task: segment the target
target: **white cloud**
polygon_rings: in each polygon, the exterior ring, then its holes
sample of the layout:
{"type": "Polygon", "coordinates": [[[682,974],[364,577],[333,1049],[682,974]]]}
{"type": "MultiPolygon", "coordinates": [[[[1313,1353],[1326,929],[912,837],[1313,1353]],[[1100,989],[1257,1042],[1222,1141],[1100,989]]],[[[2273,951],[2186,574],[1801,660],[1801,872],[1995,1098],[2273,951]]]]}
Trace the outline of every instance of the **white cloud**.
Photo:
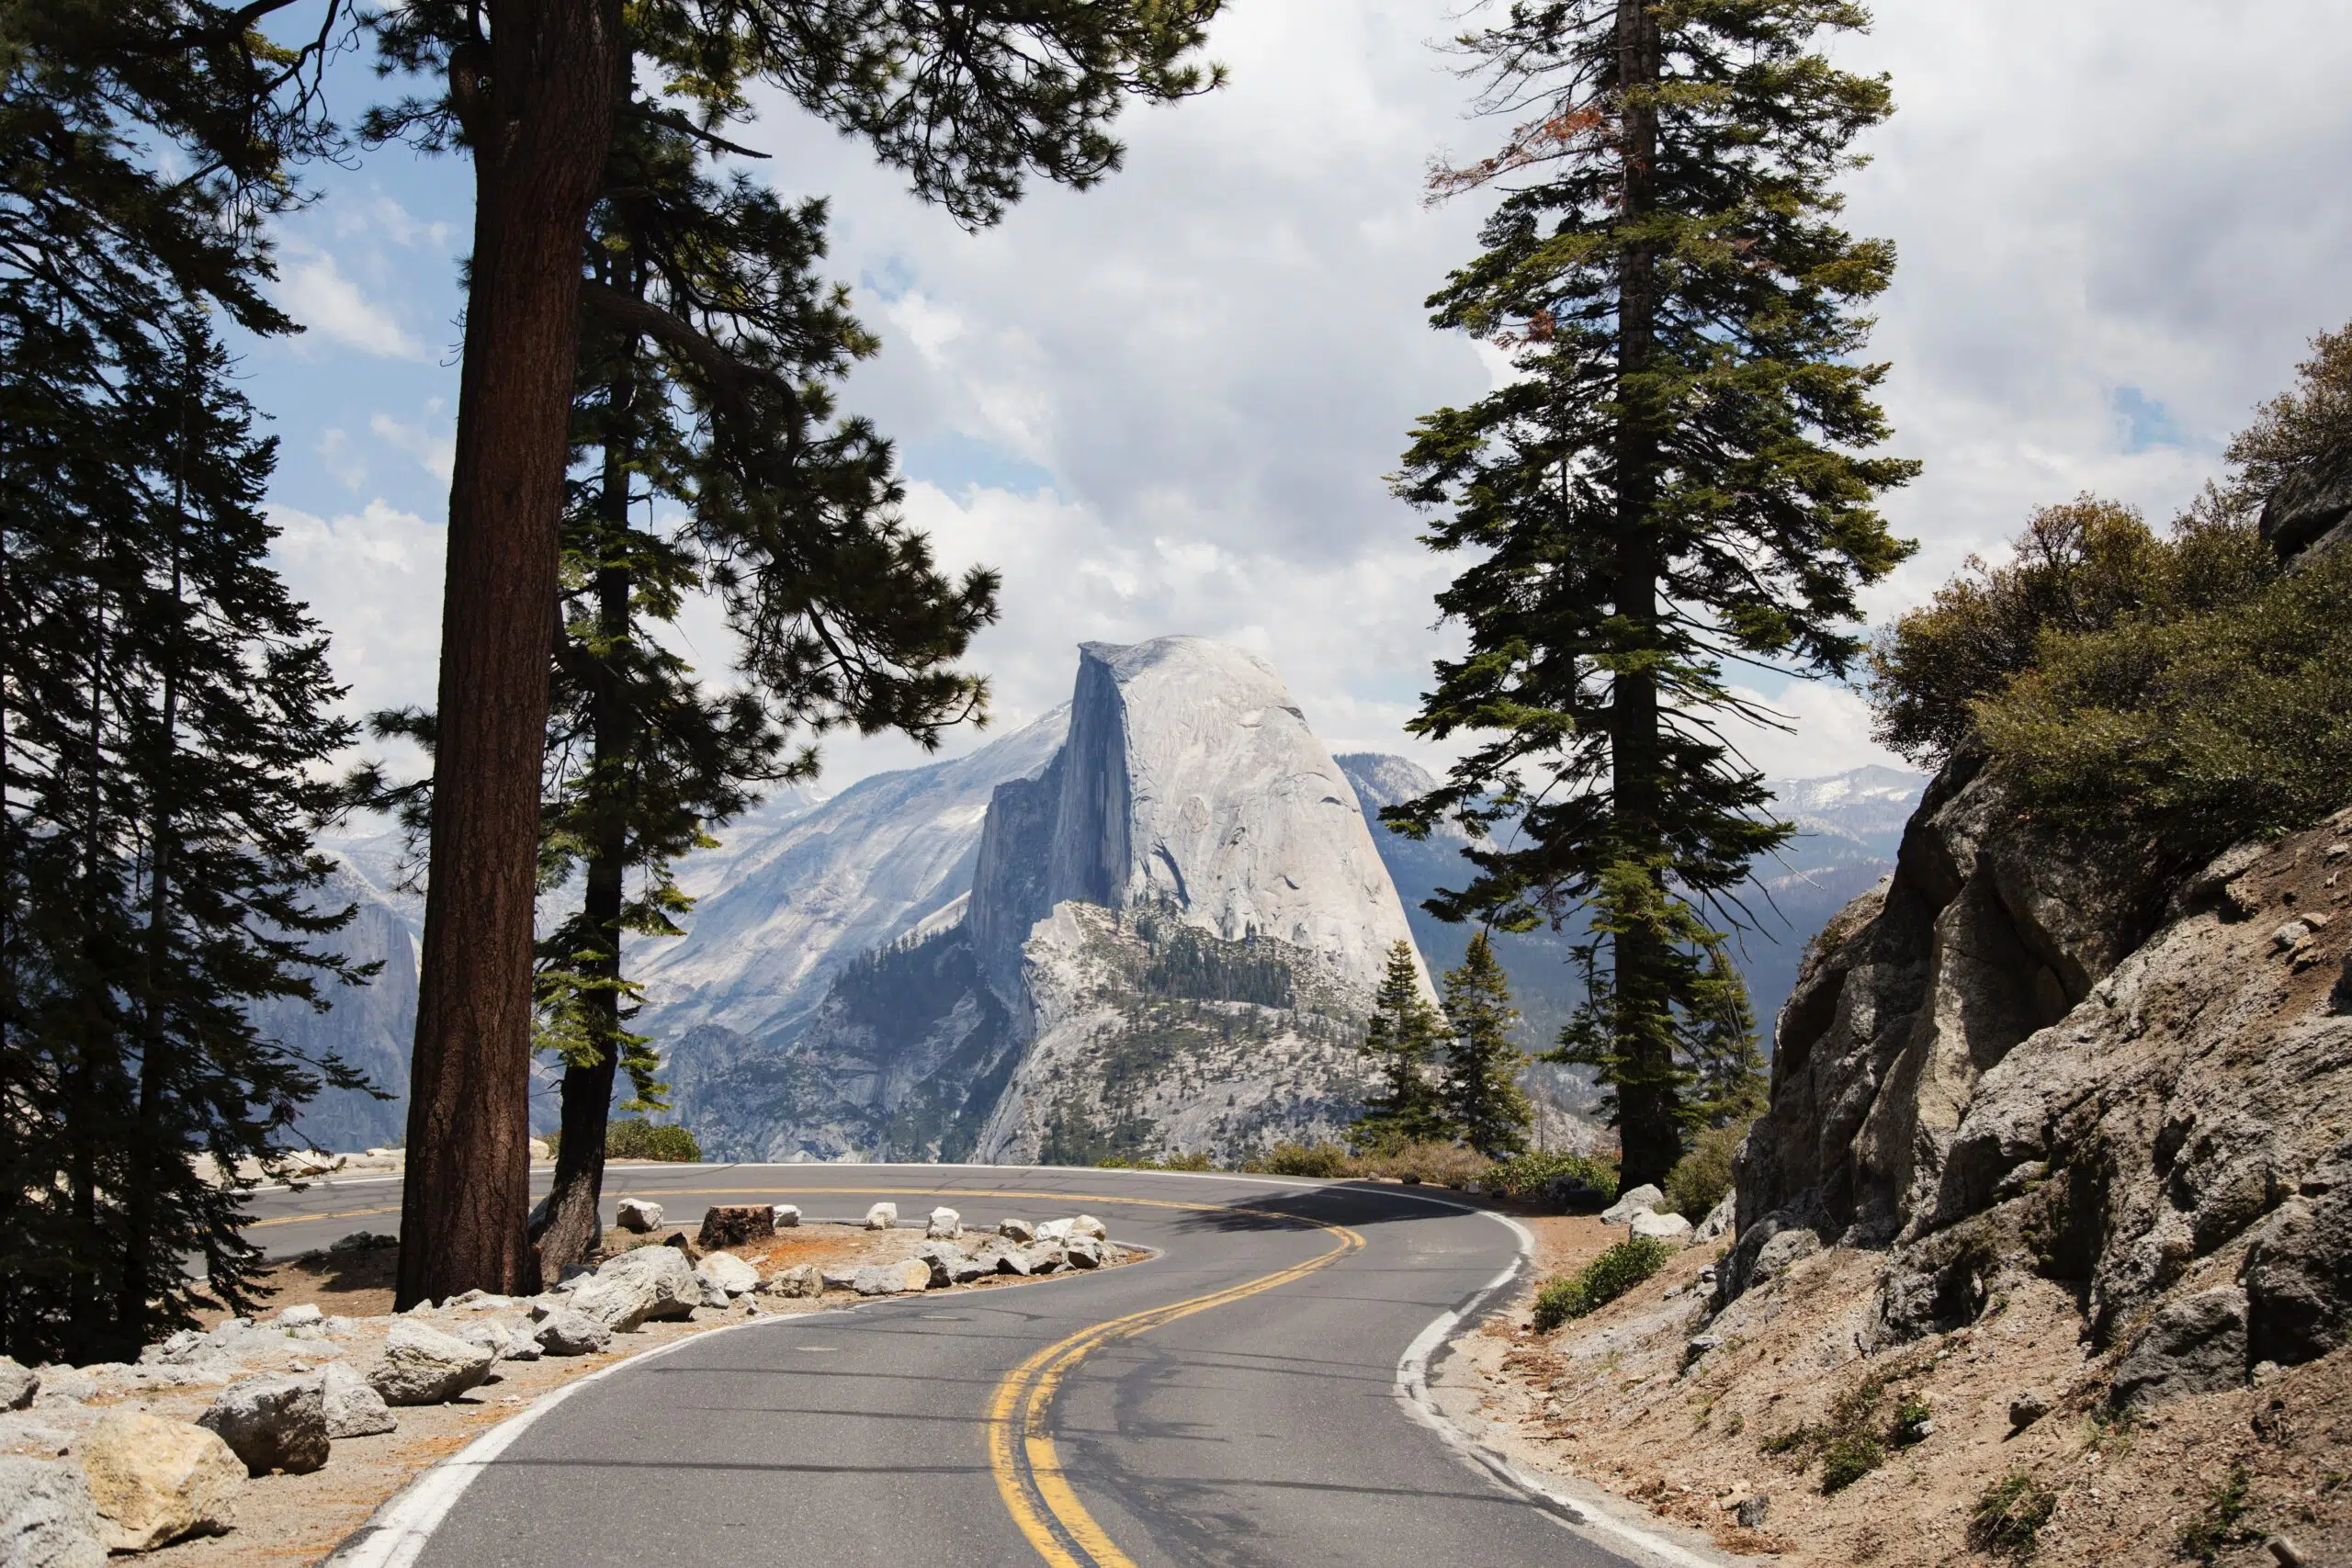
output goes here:
{"type": "Polygon", "coordinates": [[[292,593],[309,606],[332,633],[332,662],[339,679],[350,689],[342,710],[356,716],[390,705],[433,705],[435,692],[446,528],[374,500],[359,512],[328,519],[282,505],[269,508],[270,520],[281,531],[272,558],[292,593]]]}
{"type": "Polygon", "coordinates": [[[381,411],[370,418],[370,431],[385,445],[410,458],[447,483],[454,472],[454,417],[445,414],[442,400],[433,399],[424,405],[419,419],[413,423],[399,421],[381,411]]]}
{"type": "Polygon", "coordinates": [[[315,336],[373,356],[411,360],[429,359],[424,344],[401,326],[387,309],[368,298],[342,270],[334,254],[289,242],[285,248],[297,258],[284,274],[277,292],[277,303],[315,336]]]}

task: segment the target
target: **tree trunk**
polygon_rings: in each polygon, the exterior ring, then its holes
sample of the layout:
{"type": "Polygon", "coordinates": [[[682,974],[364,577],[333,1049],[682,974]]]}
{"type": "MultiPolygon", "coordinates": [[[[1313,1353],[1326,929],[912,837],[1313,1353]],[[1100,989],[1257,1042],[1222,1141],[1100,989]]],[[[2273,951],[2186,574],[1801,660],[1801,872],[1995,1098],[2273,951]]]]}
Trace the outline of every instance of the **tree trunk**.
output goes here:
{"type": "Polygon", "coordinates": [[[537,1289],[537,1262],[526,1237],[534,899],[548,666],[570,412],[575,377],[582,237],[630,63],[618,0],[489,0],[489,41],[452,54],[451,93],[475,153],[477,208],[448,529],[428,891],[414,1052],[397,1305],[478,1288],[508,1294],[537,1289]]]}
{"type": "MultiPolygon", "coordinates": [[[[1657,646],[1659,561],[1655,517],[1661,445],[1657,398],[1643,379],[1650,370],[1656,337],[1657,258],[1652,244],[1627,244],[1621,264],[1619,325],[1620,431],[1615,610],[1633,632],[1619,654],[1640,654],[1657,646]]],[[[1671,1035],[1659,1018],[1670,1005],[1662,971],[1667,959],[1663,933],[1642,919],[1626,920],[1612,940],[1614,1055],[1619,1058],[1619,1125],[1624,1185],[1661,1181],[1679,1153],[1673,1091],[1671,1035]]],[[[1620,859],[1639,857],[1654,867],[1661,841],[1660,712],[1657,678],[1645,669],[1619,669],[1612,677],[1611,780],[1620,859]]],[[[1654,209],[1658,130],[1657,111],[1646,96],[1659,78],[1661,62],[1655,0],[1620,0],[1616,14],[1617,85],[1625,97],[1622,113],[1623,223],[1637,223],[1654,209]]]]}
{"type": "MultiPolygon", "coordinates": [[[[537,1246],[543,1277],[587,1258],[602,1235],[600,1206],[609,1109],[619,1055],[622,915],[629,817],[613,794],[627,768],[632,740],[628,699],[608,652],[592,659],[593,775],[600,793],[594,845],[587,861],[583,911],[600,937],[598,955],[586,968],[607,984],[587,998],[596,1017],[593,1033],[604,1043],[593,1062],[567,1062],[561,1087],[561,1134],[553,1184],[537,1246]]],[[[616,431],[606,438],[600,504],[610,539],[618,539],[628,528],[629,494],[628,427],[635,384],[625,368],[612,390],[616,431]]],[[[630,633],[632,573],[612,560],[609,544],[597,574],[598,633],[608,651],[630,633]]]]}

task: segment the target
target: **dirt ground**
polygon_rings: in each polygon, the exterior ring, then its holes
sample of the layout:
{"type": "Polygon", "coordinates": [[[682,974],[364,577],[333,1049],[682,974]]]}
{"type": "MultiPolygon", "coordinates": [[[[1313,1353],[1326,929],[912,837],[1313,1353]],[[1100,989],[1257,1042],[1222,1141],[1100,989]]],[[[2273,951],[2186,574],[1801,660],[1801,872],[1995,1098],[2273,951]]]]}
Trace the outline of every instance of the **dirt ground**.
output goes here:
{"type": "MultiPolygon", "coordinates": [[[[842,1306],[858,1299],[842,1292],[818,1299],[744,1298],[725,1308],[698,1308],[692,1322],[653,1324],[616,1337],[612,1351],[592,1357],[500,1362],[489,1381],[448,1404],[400,1408],[396,1433],[335,1440],[330,1463],[307,1476],[276,1474],[250,1480],[237,1505],[236,1528],[227,1535],[183,1541],[141,1558],[162,1568],[224,1568],[317,1563],[416,1475],[548,1393],[624,1359],[756,1315],[786,1315],[842,1306]]],[[[274,1265],[262,1281],[271,1290],[265,1314],[302,1303],[356,1321],[328,1339],[288,1339],[286,1350],[245,1355],[243,1375],[310,1370],[333,1358],[365,1372],[388,1328],[396,1248],[309,1254],[274,1265]]],[[[921,1228],[872,1233],[853,1225],[817,1224],[779,1232],[774,1240],[729,1249],[767,1275],[801,1262],[836,1269],[914,1256],[925,1239],[921,1228]]],[[[175,1419],[195,1420],[218,1393],[220,1384],[125,1388],[106,1377],[99,1391],[81,1405],[38,1406],[23,1415],[37,1423],[75,1435],[109,1409],[127,1406],[175,1419]]],[[[447,1331],[481,1318],[522,1322],[522,1308],[441,1307],[422,1320],[447,1331]]],[[[605,1237],[608,1253],[648,1243],[646,1236],[614,1230],[605,1237]]],[[[1051,1282],[998,1275],[959,1291],[1051,1282]]],[[[34,1442],[9,1446],[26,1453],[54,1453],[34,1442]]],[[[967,1235],[967,1249],[982,1238],[967,1235]]]]}
{"type": "MultiPolygon", "coordinates": [[[[1736,1555],[1776,1555],[1783,1563],[1928,1568],[2003,1561],[1970,1540],[1971,1518],[1992,1486],[2016,1475],[2044,1490],[2054,1506],[2030,1552],[2035,1564],[2272,1563],[2267,1540],[2283,1535],[2310,1564],[2352,1565],[2352,1350],[2266,1375],[2252,1387],[2173,1399],[2134,1420],[2116,1420],[2104,1408],[2109,1360],[2086,1346],[2074,1298],[2045,1280],[2012,1277],[1975,1325],[1874,1354],[1863,1353],[1880,1259],[1874,1253],[1831,1250],[1802,1264],[1743,1314],[1746,1329],[1684,1366],[1709,1292],[1697,1279],[1724,1247],[1695,1247],[1624,1298],[1546,1337],[1529,1325],[1533,1291],[1469,1339],[1452,1376],[1475,1382],[1485,1441],[1528,1468],[1595,1483],[1736,1555]],[[1882,1462],[1827,1495],[1823,1438],[1843,1434],[1876,1441],[1882,1462]],[[2053,1407],[2021,1430],[2011,1430],[2011,1400],[2033,1390],[2053,1407]],[[1738,1502],[1768,1498],[1759,1529],[1736,1523],[1738,1502]],[[1925,1437],[1899,1444],[1892,1433],[1905,1414],[1925,1437]]],[[[1587,1217],[1527,1220],[1539,1240],[1540,1280],[1574,1270],[1626,1233],[1587,1217]]],[[[2207,1265],[2224,1279],[2237,1260],[2224,1254],[2207,1265]]]]}

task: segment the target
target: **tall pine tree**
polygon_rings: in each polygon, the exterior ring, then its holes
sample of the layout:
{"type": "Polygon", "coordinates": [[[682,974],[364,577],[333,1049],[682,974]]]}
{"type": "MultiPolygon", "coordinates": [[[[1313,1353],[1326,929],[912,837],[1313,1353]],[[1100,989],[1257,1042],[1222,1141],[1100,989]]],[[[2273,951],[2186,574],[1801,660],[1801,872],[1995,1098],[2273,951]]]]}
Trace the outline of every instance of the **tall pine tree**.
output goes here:
{"type": "Polygon", "coordinates": [[[1462,964],[1445,974],[1443,1012],[1450,1034],[1441,1098],[1443,1110],[1464,1143],[1489,1158],[1501,1159],[1525,1150],[1534,1110],[1516,1077],[1528,1058],[1509,1037],[1520,1016],[1512,1006],[1507,976],[1493,953],[1488,935],[1483,929],[1473,935],[1462,964]]]}
{"type": "Polygon", "coordinates": [[[1447,1116],[1438,1077],[1444,1021],[1424,995],[1419,965],[1410,944],[1401,939],[1392,945],[1363,1049],[1374,1059],[1382,1086],[1351,1130],[1356,1142],[1369,1145],[1419,1142],[1451,1142],[1459,1132],[1447,1116]]]}
{"type": "Polygon", "coordinates": [[[1465,655],[1442,662],[1414,728],[1431,739],[1480,736],[1438,791],[1391,814],[1409,832],[1451,816],[1479,830],[1509,818],[1512,834],[1472,848],[1475,878],[1430,905],[1450,919],[1481,916],[1505,930],[1580,922],[1594,983],[1563,1044],[1611,1090],[1628,1184],[1662,1179],[1679,1149],[1693,1043],[1709,1012],[1710,957],[1753,860],[1788,839],[1758,776],[1724,739],[1725,719],[1772,722],[1726,683],[1727,661],[1809,675],[1841,675],[1858,655],[1855,593],[1906,555],[1873,507],[1876,495],[1911,477],[1914,464],[1868,454],[1886,437],[1858,307],[1888,286],[1893,248],[1843,231],[1835,185],[1855,137],[1890,112],[1885,82],[1838,70],[1815,50],[1822,31],[1864,28],[1868,13],[1845,0],[1516,0],[1499,23],[1459,40],[1487,78],[1490,105],[1526,116],[1494,157],[1439,177],[1441,191],[1500,190],[1479,254],[1430,299],[1434,322],[1505,346],[1517,374],[1490,397],[1422,419],[1396,486],[1402,498],[1442,514],[1426,538],[1435,549],[1475,557],[1438,601],[1468,633],[1465,655]]]}
{"type": "MultiPolygon", "coordinates": [[[[917,193],[974,227],[994,221],[1033,176],[1082,188],[1114,170],[1122,152],[1107,127],[1126,99],[1172,100],[1214,85],[1193,58],[1222,0],[981,0],[947,8],[918,4],[808,5],[800,0],[550,4],[544,0],[416,0],[376,14],[387,65],[439,79],[434,90],[372,118],[369,131],[467,150],[477,192],[450,513],[437,729],[445,787],[435,792],[403,1221],[402,1297],[522,1288],[537,1266],[527,1241],[527,1066],[533,1021],[535,831],[544,756],[546,616],[557,588],[582,276],[575,265],[616,129],[645,115],[718,149],[729,122],[749,118],[752,89],[770,86],[905,172],[917,193]]],[[[785,616],[761,654],[820,670],[834,658],[785,616]]]]}
{"type": "Polygon", "coordinates": [[[311,821],[333,803],[314,769],[343,740],[318,630],[269,571],[260,494],[273,460],[212,334],[205,302],[258,333],[290,328],[259,291],[268,265],[259,220],[294,198],[285,165],[327,133],[312,111],[320,49],[280,50],[254,31],[251,12],[174,0],[0,6],[0,1350],[25,1359],[130,1357],[154,1332],[184,1321],[200,1286],[182,1267],[200,1260],[213,1295],[243,1309],[256,1253],[243,1240],[241,1162],[282,1153],[294,1109],[323,1081],[354,1083],[336,1063],[304,1063],[253,1028],[248,1003],[305,996],[343,967],[319,949],[344,916],[313,901],[326,866],[309,851],[311,821]]]}

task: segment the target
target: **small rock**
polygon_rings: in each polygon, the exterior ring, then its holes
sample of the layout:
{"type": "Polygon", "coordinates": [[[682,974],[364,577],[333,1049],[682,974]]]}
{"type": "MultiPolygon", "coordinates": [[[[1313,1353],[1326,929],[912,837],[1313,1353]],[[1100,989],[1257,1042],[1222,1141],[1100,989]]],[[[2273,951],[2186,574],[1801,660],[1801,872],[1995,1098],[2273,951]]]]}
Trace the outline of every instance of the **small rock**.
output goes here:
{"type": "Polygon", "coordinates": [[[820,1295],[824,1288],[822,1277],[813,1265],[804,1263],[780,1271],[763,1283],[760,1289],[765,1293],[788,1299],[806,1299],[820,1295]]]}
{"type": "Polygon", "coordinates": [[[258,1476],[281,1470],[289,1474],[308,1473],[324,1466],[331,1453],[329,1431],[320,1383],[310,1378],[288,1375],[267,1375],[243,1379],[222,1391],[196,1424],[218,1434],[244,1463],[249,1474],[258,1476]]]}
{"type": "Polygon", "coordinates": [[[720,1251],[707,1254],[695,1269],[697,1276],[729,1298],[745,1295],[758,1289],[760,1278],[756,1268],[730,1253],[720,1251]]]}
{"type": "Polygon", "coordinates": [[[397,1429],[397,1420],[379,1393],[368,1381],[340,1363],[329,1363],[318,1375],[328,1435],[336,1439],[390,1433],[397,1429]]]}
{"type": "Polygon", "coordinates": [[[997,1233],[1001,1237],[1025,1244],[1036,1238],[1036,1228],[1027,1220],[1015,1217],[1009,1217],[1000,1221],[997,1233]]]}
{"type": "Polygon", "coordinates": [[[430,1298],[424,1298],[406,1308],[401,1315],[418,1315],[429,1314],[435,1310],[435,1303],[430,1298]]]}
{"type": "Polygon", "coordinates": [[[279,1312],[277,1320],[284,1327],[292,1328],[322,1324],[324,1317],[322,1309],[315,1305],[304,1303],[288,1306],[279,1312]]]}
{"type": "Polygon", "coordinates": [[[1689,1220],[1679,1213],[1662,1210],[1637,1213],[1632,1216],[1630,1223],[1631,1234],[1635,1236],[1680,1242],[1688,1239],[1693,1229],[1689,1220]]]}
{"type": "Polygon", "coordinates": [[[898,1210],[894,1201],[876,1201],[869,1208],[865,1219],[865,1228],[874,1231],[884,1231],[895,1228],[898,1218],[898,1210]]]}
{"type": "Polygon", "coordinates": [[[2312,1561],[2300,1545],[2291,1539],[2281,1535],[2272,1535],[2265,1544],[2274,1560],[2284,1568],[2305,1568],[2312,1561]]]}
{"type": "Polygon", "coordinates": [[[498,1358],[492,1350],[417,1323],[395,1322],[387,1337],[383,1359],[368,1379],[390,1405],[418,1405],[444,1403],[481,1382],[489,1375],[498,1358]]]}
{"type": "Polygon", "coordinates": [[[2051,1399],[2043,1391],[2029,1390],[2014,1395],[2008,1405],[2008,1418],[2013,1430],[2022,1430],[2049,1414],[2054,1406],[2051,1399]]]}
{"type": "Polygon", "coordinates": [[[1770,1495],[1759,1495],[1742,1499],[1735,1509],[1735,1519],[1739,1528],[1754,1529],[1762,1528],[1769,1514],[1770,1495]]]}
{"type": "Polygon", "coordinates": [[[621,1200],[617,1207],[617,1223],[620,1228],[640,1234],[648,1234],[658,1228],[662,1222],[663,1211],[659,1203],[645,1200],[631,1198],[621,1200]]]}
{"type": "Polygon", "coordinates": [[[1081,1213],[1070,1222],[1069,1235],[1090,1238],[1099,1242],[1107,1239],[1107,1229],[1102,1221],[1092,1215],[1081,1213]]]}
{"type": "Polygon", "coordinates": [[[800,1224],[802,1217],[801,1210],[796,1205],[779,1204],[772,1206],[772,1222],[775,1228],[779,1229],[796,1227],[800,1224]]]}
{"type": "Polygon", "coordinates": [[[1042,1236],[1023,1251],[1028,1266],[1024,1272],[1034,1276],[1050,1274],[1068,1265],[1068,1251],[1064,1242],[1042,1236]]]}
{"type": "Polygon", "coordinates": [[[1075,1221],[1068,1218],[1047,1221],[1035,1227],[1035,1239],[1039,1242],[1051,1241],[1065,1241],[1070,1236],[1075,1221]]]}
{"type": "Polygon", "coordinates": [[[933,1210],[930,1214],[926,1233],[927,1236],[933,1239],[953,1239],[960,1236],[963,1232],[959,1213],[955,1209],[943,1206],[933,1210]]]}
{"type": "Polygon", "coordinates": [[[1721,1337],[1712,1334],[1702,1334],[1687,1340],[1684,1348],[1684,1367],[1689,1368],[1708,1354],[1720,1348],[1724,1341],[1721,1337]]]}
{"type": "Polygon", "coordinates": [[[2305,921],[2300,919],[2289,920],[2278,927],[2271,934],[2270,940],[2275,949],[2282,952],[2290,950],[2312,934],[2313,928],[2305,921]]]}
{"type": "MultiPolygon", "coordinates": [[[[1693,1246],[1717,1240],[1730,1235],[1736,1229],[1736,1193],[1727,1193],[1694,1229],[1690,1240],[1693,1246]]],[[[1704,1271],[1707,1276],[1702,1282],[1712,1286],[1712,1269],[1704,1271]]]]}
{"type": "Polygon", "coordinates": [[[1653,1212],[1665,1201],[1665,1195],[1659,1188],[1652,1184],[1643,1184],[1621,1195],[1600,1216],[1603,1223],[1612,1224],[1629,1224],[1636,1214],[1653,1212]]]}
{"type": "Polygon", "coordinates": [[[85,1438],[80,1456],[100,1526],[97,1533],[103,1544],[116,1551],[148,1551],[192,1535],[223,1533],[232,1527],[234,1501],[244,1486],[248,1468],[219,1434],[202,1427],[122,1409],[105,1416],[85,1438]]]}
{"type": "Polygon", "coordinates": [[[858,1269],[852,1268],[843,1268],[836,1267],[820,1269],[820,1281],[825,1290],[847,1291],[854,1289],[858,1269]]]}
{"type": "Polygon", "coordinates": [[[931,1265],[922,1258],[909,1258],[895,1263],[860,1267],[853,1275],[850,1288],[862,1297],[906,1293],[929,1289],[932,1274],[931,1265]]]}
{"type": "Polygon", "coordinates": [[[549,1313],[537,1329],[534,1339],[547,1356],[572,1357],[601,1352],[609,1345],[612,1336],[611,1329],[578,1312],[567,1309],[558,1309],[549,1313]]]}
{"type": "Polygon", "coordinates": [[[775,1230],[774,1205],[731,1205],[712,1207],[707,1210],[697,1238],[698,1246],[707,1252],[720,1248],[741,1246],[772,1237],[775,1230]]]}
{"type": "Polygon", "coordinates": [[[1907,1428],[1912,1442],[1923,1442],[1935,1435],[1938,1429],[1936,1421],[1932,1417],[1920,1420],[1907,1428]]]}
{"type": "Polygon", "coordinates": [[[4,1356],[0,1356],[0,1410],[19,1410],[30,1407],[40,1390],[41,1382],[40,1374],[4,1356]]]}
{"type": "Polygon", "coordinates": [[[1065,1253],[1066,1261],[1074,1269],[1091,1269],[1100,1268],[1104,1260],[1102,1244],[1095,1238],[1089,1236],[1075,1236],[1066,1245],[1065,1253]]]}
{"type": "Polygon", "coordinates": [[[0,1560],[10,1568],[106,1568],[107,1549],[98,1539],[105,1527],[93,1504],[90,1488],[80,1468],[65,1462],[17,1458],[0,1458],[0,1560]]]}
{"type": "Polygon", "coordinates": [[[1024,1277],[1029,1276],[1033,1271],[1030,1257],[1026,1247],[998,1248],[993,1254],[997,1272],[1024,1277]]]}
{"type": "Polygon", "coordinates": [[[547,1162],[552,1160],[553,1155],[549,1145],[544,1139],[533,1138],[527,1142],[528,1156],[532,1162],[547,1162]]]}

